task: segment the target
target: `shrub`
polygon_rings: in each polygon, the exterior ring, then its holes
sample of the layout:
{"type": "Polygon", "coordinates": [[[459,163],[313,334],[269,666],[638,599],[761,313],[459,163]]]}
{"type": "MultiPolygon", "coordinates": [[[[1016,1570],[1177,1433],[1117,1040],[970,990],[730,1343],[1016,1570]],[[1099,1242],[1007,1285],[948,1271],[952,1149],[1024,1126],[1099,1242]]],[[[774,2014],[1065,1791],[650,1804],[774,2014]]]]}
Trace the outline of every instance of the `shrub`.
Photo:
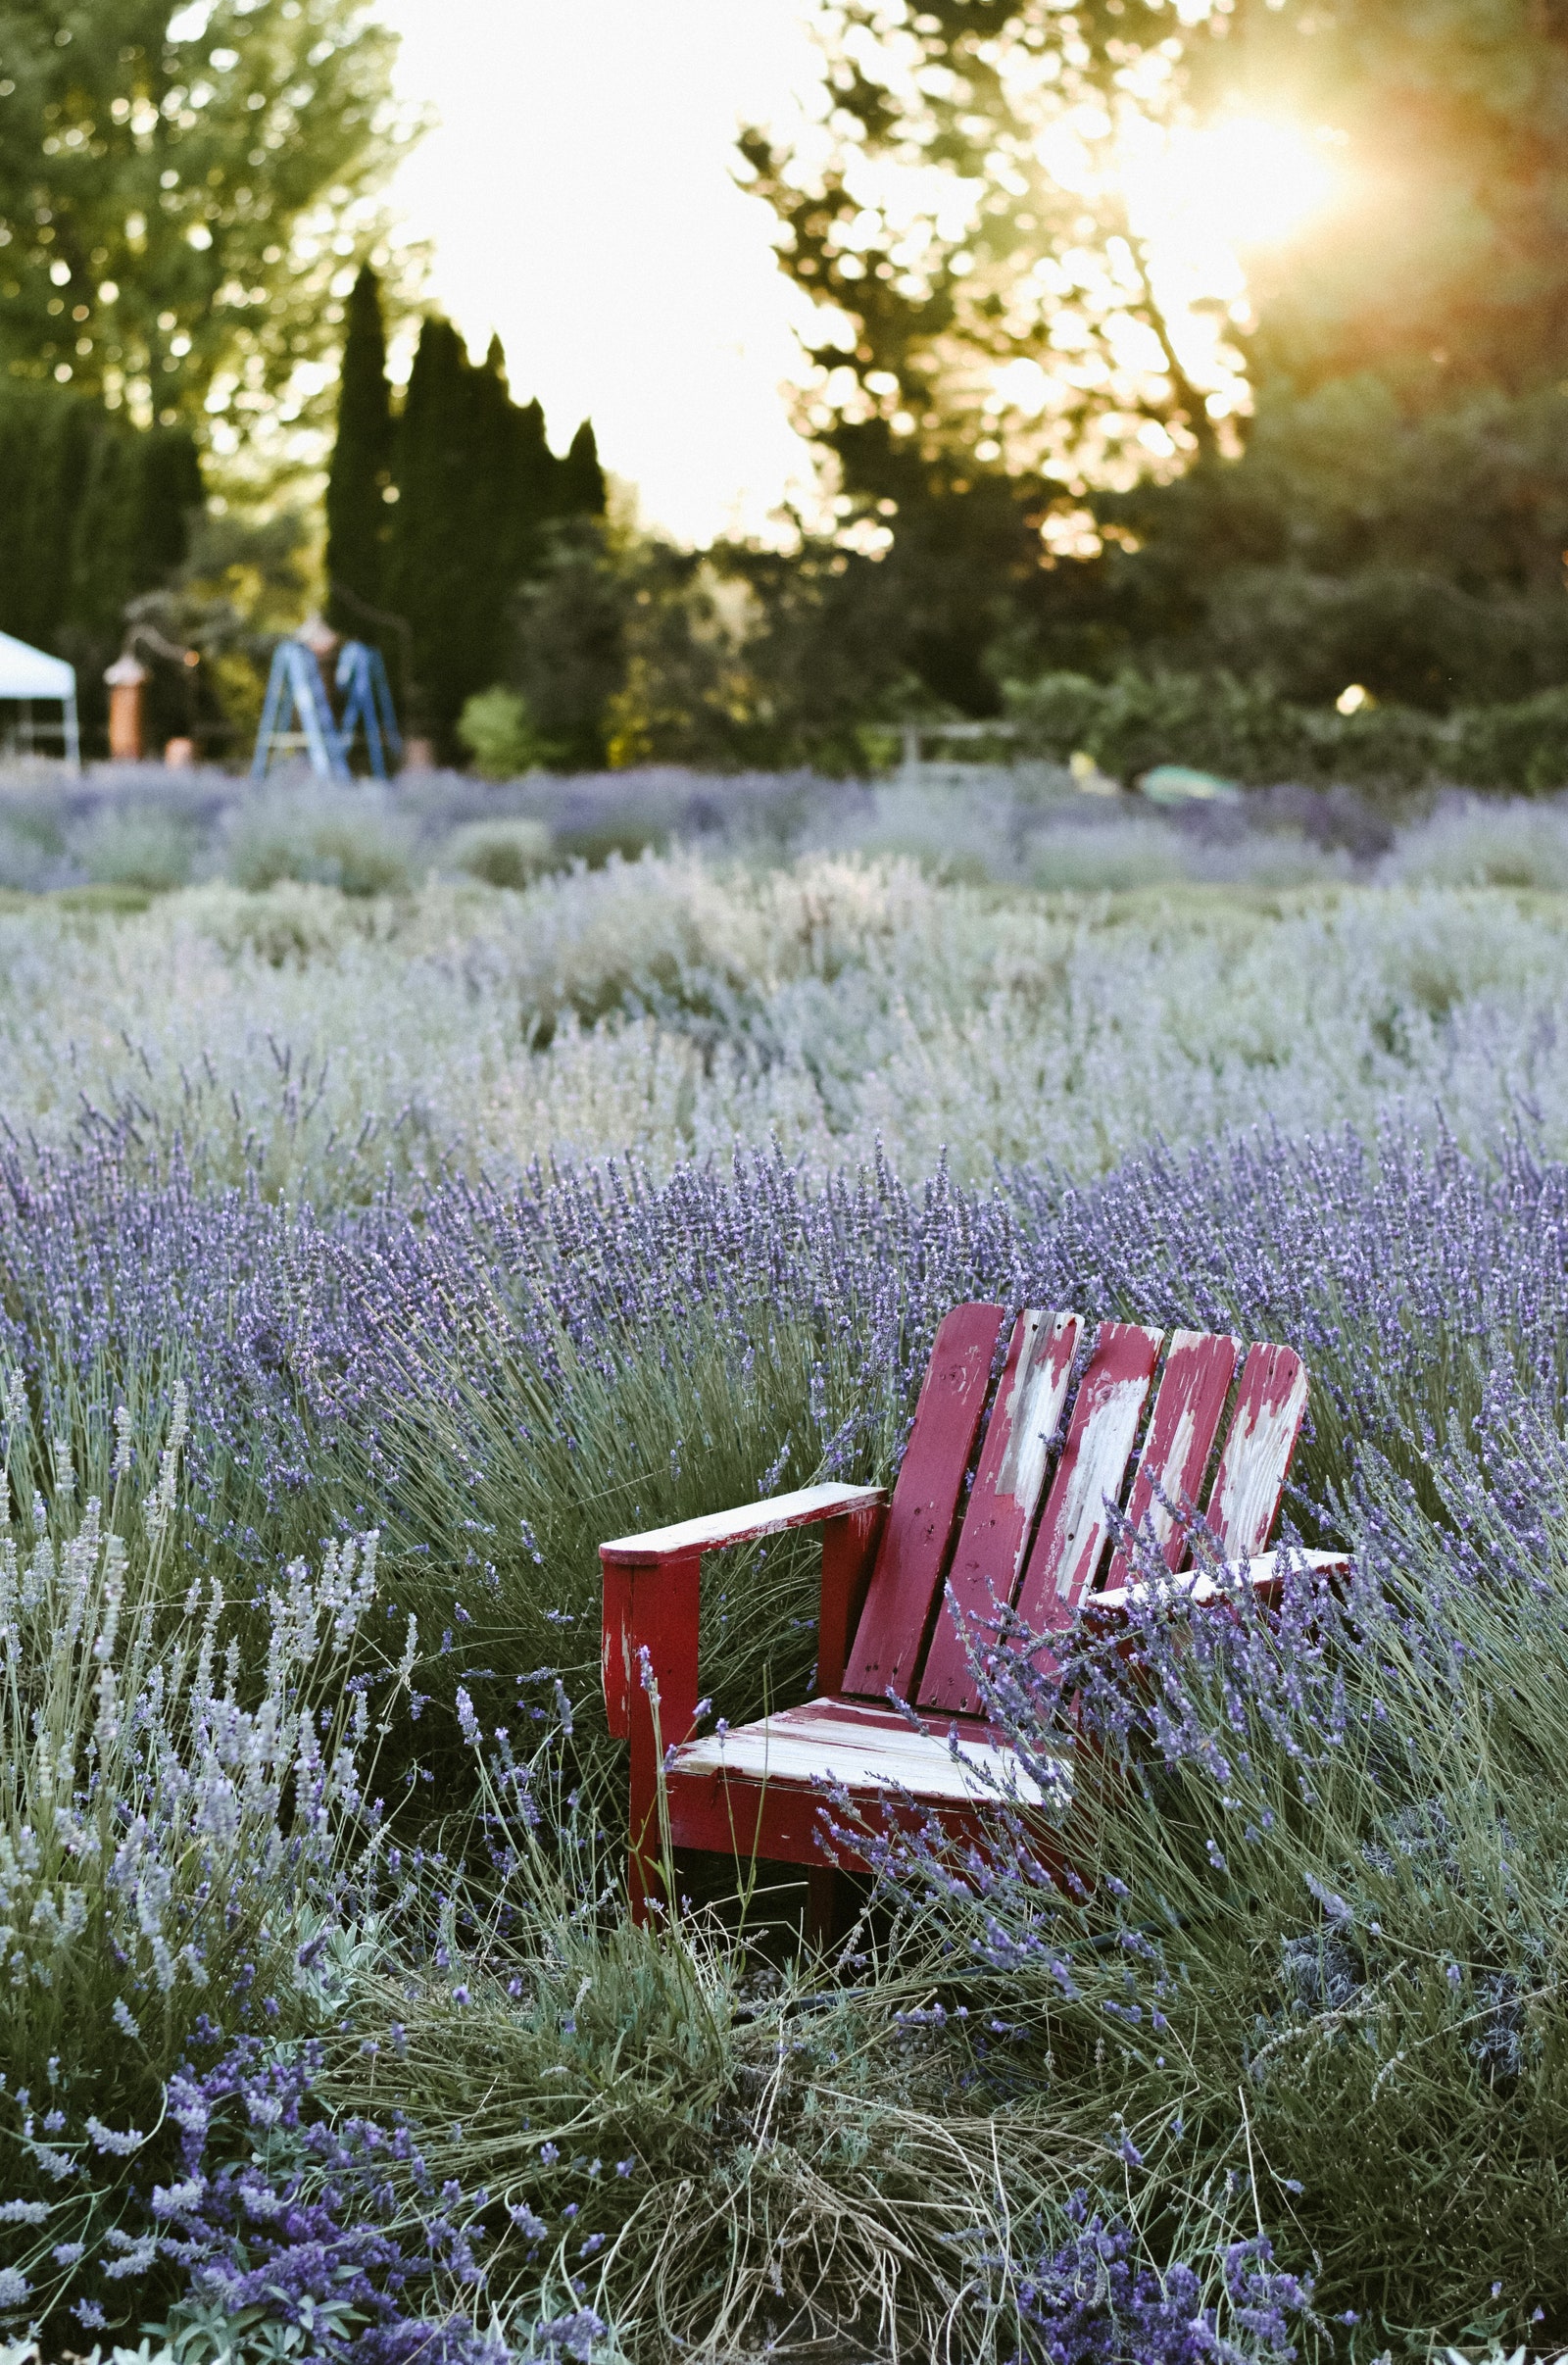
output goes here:
{"type": "Polygon", "coordinates": [[[226,817],[220,845],[222,873],[235,885],[254,892],[285,880],[333,886],[352,896],[404,893],[415,887],[420,869],[413,830],[395,812],[388,797],[371,787],[338,788],[321,783],[310,788],[263,788],[235,807],[226,817]]]}
{"type": "Polygon", "coordinates": [[[544,750],[532,723],[525,700],[516,692],[498,686],[470,696],[464,705],[457,726],[458,739],[473,758],[481,776],[502,781],[535,768],[544,759],[544,750]]]}
{"type": "Polygon", "coordinates": [[[69,850],[93,883],[133,886],[155,892],[173,890],[189,882],[199,843],[199,832],[191,821],[150,803],[126,806],[103,805],[70,835],[69,850]]]}
{"type": "Polygon", "coordinates": [[[1534,795],[1568,785],[1568,689],[1546,690],[1527,700],[1466,710],[1461,714],[1451,777],[1484,789],[1509,788],[1534,795]]]}
{"type": "Polygon", "coordinates": [[[1061,821],[1031,841],[1030,882],[1042,890],[1056,892],[1129,889],[1185,882],[1194,875],[1196,848],[1180,831],[1146,812],[1134,814],[1108,816],[1102,821],[1086,815],[1061,821]]]}
{"type": "Polygon", "coordinates": [[[31,816],[0,816],[0,887],[32,892],[59,883],[71,874],[63,859],[62,842],[58,831],[40,824],[31,816]]]}
{"type": "MultiPolygon", "coordinates": [[[[237,2033],[253,2018],[299,2021],[318,2009],[309,1966],[327,1948],[299,1949],[344,1903],[345,1841],[374,1827],[362,1787],[369,1772],[368,1699],[345,1682],[347,1654],[374,1596],[374,1536],[328,1547],[318,1580],[298,1561],[264,1594],[262,1663],[246,1667],[220,1586],[174,1572],[178,1463],[188,1430],[183,1389],[175,1389],[168,1439],[143,1493],[130,1415],[120,1412],[112,1467],[103,1471],[95,1439],[80,1472],[63,1437],[40,1449],[19,1374],[4,1396],[6,1521],[0,1536],[0,1941],[9,1974],[0,1994],[0,2053],[7,2080],[0,2101],[10,2161],[0,2242],[1,2314],[46,2316],[72,2294],[115,2290],[141,2255],[117,2228],[120,2163],[156,2150],[166,2081],[177,2069],[195,2023],[237,2033]]],[[[98,2300],[82,2297],[86,2323],[103,2320],[98,2300]]]]}
{"type": "Polygon", "coordinates": [[[454,833],[444,852],[448,864],[498,888],[523,889],[548,865],[553,849],[550,830],[538,819],[499,819],[469,823],[454,833]]]}
{"type": "Polygon", "coordinates": [[[1250,784],[1291,780],[1360,783],[1371,788],[1411,788],[1429,781],[1450,780],[1481,788],[1537,794],[1568,784],[1568,689],[1551,689],[1518,701],[1462,708],[1446,718],[1391,702],[1348,713],[1293,704],[1260,682],[1214,675],[1124,671],[1107,683],[1064,672],[1007,686],[1007,704],[1026,747],[1060,761],[1080,749],[1125,782],[1162,761],[1195,764],[1250,784]]]}
{"type": "Polygon", "coordinates": [[[1380,865],[1380,877],[1395,883],[1466,887],[1503,887],[1568,892],[1568,798],[1530,804],[1449,796],[1424,820],[1404,831],[1380,865]]]}
{"type": "Polygon", "coordinates": [[[1560,2178],[1560,2098],[1568,2021],[1563,1975],[1565,1812],[1558,1783],[1568,1684],[1568,1499],[1558,1414],[1499,1377],[1472,1440],[1432,1460],[1430,1510],[1372,1454],[1361,1462],[1355,1575],[1346,1600],[1303,1572],[1290,1580],[1278,1617],[1262,1612],[1245,1582],[1218,1570],[1223,1608],[1184,1611],[1155,1554],[1144,1557],[1149,1590],[1112,1636],[1087,1615],[1042,1677],[1023,1654],[979,1634],[990,1715],[1013,1732],[1037,1779],[1061,1749],[1067,1702],[1079,1735],[1069,1848],[1080,1878],[1060,1889],[1042,1868],[1040,1831],[1017,1817],[991,1860],[962,1882],[930,1838],[882,1849],[883,1874],[901,1899],[918,1893],[936,1949],[956,1965],[953,2002],[1004,2014],[1009,2041],[999,2083],[1051,2079],[1064,2144],[1111,2127],[1145,2221],[1195,2215],[1229,2194],[1260,2225],[1290,2226],[1293,2257],[1317,2261],[1321,2305],[1412,2328],[1411,2340],[1546,2339],[1568,2319],[1568,2223],[1560,2178]]]}

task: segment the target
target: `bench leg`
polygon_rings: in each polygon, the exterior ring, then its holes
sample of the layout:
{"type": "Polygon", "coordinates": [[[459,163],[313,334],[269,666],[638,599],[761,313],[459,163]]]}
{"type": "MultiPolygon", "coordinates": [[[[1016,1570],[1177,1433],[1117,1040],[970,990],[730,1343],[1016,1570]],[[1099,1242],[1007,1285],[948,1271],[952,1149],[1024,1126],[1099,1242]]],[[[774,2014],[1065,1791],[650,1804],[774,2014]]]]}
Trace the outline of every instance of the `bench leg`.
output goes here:
{"type": "Polygon", "coordinates": [[[805,1932],[808,1943],[818,1948],[827,1948],[838,1933],[840,1878],[837,1868],[830,1864],[808,1868],[808,1897],[805,1932]]]}

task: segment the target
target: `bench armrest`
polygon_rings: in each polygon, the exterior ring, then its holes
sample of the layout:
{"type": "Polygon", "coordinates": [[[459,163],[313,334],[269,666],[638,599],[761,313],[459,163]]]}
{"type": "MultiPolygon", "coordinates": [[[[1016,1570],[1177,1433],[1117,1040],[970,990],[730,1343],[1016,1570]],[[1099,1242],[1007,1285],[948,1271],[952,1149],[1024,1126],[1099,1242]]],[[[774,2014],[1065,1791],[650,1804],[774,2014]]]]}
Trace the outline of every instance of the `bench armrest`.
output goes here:
{"type": "Polygon", "coordinates": [[[659,1727],[663,1747],[689,1739],[697,1701],[700,1565],[704,1553],[814,1523],[825,1522],[818,1654],[818,1688],[836,1689],[863,1596],[888,1496],[882,1488],[819,1485],[602,1545],[603,1592],[603,1681],[610,1731],[617,1739],[635,1735],[645,1698],[642,1652],[659,1694],[659,1727]]]}
{"type": "MultiPolygon", "coordinates": [[[[1333,1575],[1348,1571],[1351,1560],[1347,1552],[1283,1548],[1260,1552],[1242,1564],[1251,1588],[1266,1601],[1279,1593],[1286,1564],[1303,1565],[1315,1573],[1333,1575]]],[[[1159,1600],[1185,1596],[1198,1605],[1227,1599],[1227,1588],[1211,1570],[1188,1570],[1169,1578],[1156,1589],[1159,1600]]],[[[1089,1595],[1086,1607],[1120,1613],[1156,1591],[1146,1580],[1089,1595]]]]}
{"type": "Polygon", "coordinates": [[[886,1489],[825,1484],[795,1491],[729,1510],[601,1544],[600,1556],[605,1567],[639,1568],[733,1546],[825,1518],[879,1507],[886,1500],[886,1489]]]}

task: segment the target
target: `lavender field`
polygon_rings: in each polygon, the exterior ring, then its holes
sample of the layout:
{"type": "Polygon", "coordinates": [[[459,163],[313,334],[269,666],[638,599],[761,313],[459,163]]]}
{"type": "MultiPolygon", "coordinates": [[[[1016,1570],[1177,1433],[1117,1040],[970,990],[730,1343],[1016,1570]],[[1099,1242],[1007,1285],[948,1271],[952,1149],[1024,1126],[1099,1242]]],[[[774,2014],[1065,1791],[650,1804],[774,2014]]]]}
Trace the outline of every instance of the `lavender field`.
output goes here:
{"type": "MultiPolygon", "coordinates": [[[[1385,827],[1277,803],[1238,832],[1001,789],[970,812],[867,790],[834,831],[814,790],[764,825],[741,791],[709,826],[671,800],[661,843],[605,861],[617,820],[505,791],[499,810],[197,806],[84,805],[0,910],[5,1531],[0,1546],[0,2306],[17,2342],[177,2360],[758,2357],[1259,2364],[1568,2345],[1564,1757],[1568,1749],[1568,816],[1454,799],[1385,827]],[[1149,1619],[1142,1679],[1085,1631],[1051,1686],[997,1670],[999,1709],[1027,1752],[1072,1695],[1110,1766],[1090,1887],[1054,1888],[1024,1843],[967,1881],[920,1844],[891,1854],[848,1947],[820,1960],[798,1943],[799,1894],[767,1891],[743,1921],[717,1888],[652,1932],[622,1910],[624,1770],[598,1699],[598,1541],[761,1492],[894,1472],[937,1320],[970,1295],[1221,1328],[1297,1345],[1315,1383],[1289,1513],[1301,1540],[1354,1547],[1348,1598],[1296,1581],[1281,1619],[1149,1619]]],[[[810,1547],[731,1554],[706,1599],[704,1686],[730,1719],[807,1692],[815,1652],[810,1547]]]]}

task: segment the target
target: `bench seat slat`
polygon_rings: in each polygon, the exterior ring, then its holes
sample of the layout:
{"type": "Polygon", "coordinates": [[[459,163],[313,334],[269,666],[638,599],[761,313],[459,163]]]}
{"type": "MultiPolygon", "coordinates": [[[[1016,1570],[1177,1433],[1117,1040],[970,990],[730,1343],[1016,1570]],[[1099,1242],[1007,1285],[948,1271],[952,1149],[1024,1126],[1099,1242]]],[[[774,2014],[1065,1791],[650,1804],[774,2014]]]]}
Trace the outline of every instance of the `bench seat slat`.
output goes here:
{"type": "MultiPolygon", "coordinates": [[[[702,1776],[813,1789],[825,1781],[856,1790],[899,1789],[931,1805],[996,1802],[998,1782],[1023,1804],[1042,1804],[1045,1796],[1039,1784],[1024,1772],[1014,1751],[980,1726],[950,1741],[947,1732],[919,1732],[893,1709],[854,1700],[824,1699],[763,1718],[741,1729],[689,1743],[675,1751],[668,1778],[673,1785],[702,1776]]],[[[1069,1779],[1063,1755],[1063,1784],[1069,1779]]]]}
{"type": "Polygon", "coordinates": [[[969,1303],[951,1311],[939,1329],[842,1687],[849,1694],[882,1699],[890,1688],[904,1697],[913,1684],[946,1571],[962,1486],[974,1453],[1004,1317],[1002,1306],[969,1303]]]}
{"type": "Polygon", "coordinates": [[[1037,1635],[1056,1630],[1069,1623],[1079,1601],[1092,1587],[1108,1532],[1107,1503],[1118,1503],[1163,1336],[1159,1330],[1106,1321],[1100,1326],[1089,1365],[1080,1384],[1068,1434],[1015,1605],[1020,1616],[1037,1635]]]}
{"type": "MultiPolygon", "coordinates": [[[[1152,1531],[1170,1568],[1180,1567],[1188,1537],[1174,1510],[1196,1512],[1204,1474],[1228,1398],[1238,1356],[1238,1343],[1228,1336],[1178,1330],[1170,1340],[1150,1428],[1127,1507],[1128,1522],[1137,1535],[1152,1531]]],[[[1126,1585],[1135,1575],[1134,1557],[1124,1542],[1113,1556],[1107,1582],[1111,1586],[1126,1585]]]]}
{"type": "Polygon", "coordinates": [[[978,1704],[975,1680],[964,1639],[965,1627],[994,1617],[1013,1600],[1046,1478],[1050,1450],[1058,1436],[1083,1321],[1076,1313],[1027,1308],[1018,1318],[918,1692],[918,1707],[934,1713],[971,1713],[978,1704]]]}

